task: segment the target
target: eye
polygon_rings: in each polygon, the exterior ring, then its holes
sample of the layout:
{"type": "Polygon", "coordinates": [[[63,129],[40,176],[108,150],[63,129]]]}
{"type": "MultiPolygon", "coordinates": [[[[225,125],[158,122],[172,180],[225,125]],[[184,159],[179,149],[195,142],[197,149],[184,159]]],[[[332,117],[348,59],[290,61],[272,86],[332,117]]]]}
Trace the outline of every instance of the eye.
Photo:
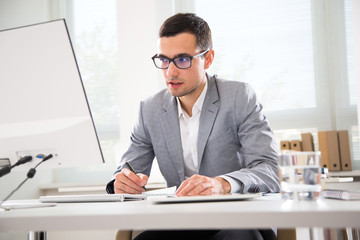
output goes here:
{"type": "Polygon", "coordinates": [[[162,57],[158,58],[158,62],[159,61],[162,63],[167,63],[169,60],[166,58],[160,58],[162,57]]]}
{"type": "Polygon", "coordinates": [[[187,62],[189,61],[189,57],[180,57],[176,58],[176,60],[178,63],[182,63],[187,62]]]}

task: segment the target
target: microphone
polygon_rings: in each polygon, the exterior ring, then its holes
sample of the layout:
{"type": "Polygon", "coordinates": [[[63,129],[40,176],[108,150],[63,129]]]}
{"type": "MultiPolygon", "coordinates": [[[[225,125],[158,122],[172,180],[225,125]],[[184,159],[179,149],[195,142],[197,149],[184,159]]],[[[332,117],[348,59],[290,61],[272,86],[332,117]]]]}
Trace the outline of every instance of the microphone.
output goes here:
{"type": "Polygon", "coordinates": [[[0,170],[0,177],[1,177],[9,173],[10,173],[11,169],[11,167],[9,166],[4,166],[6,167],[2,167],[0,170]]]}
{"type": "Polygon", "coordinates": [[[0,171],[0,177],[1,177],[11,172],[11,169],[19,165],[24,164],[32,160],[32,156],[27,156],[20,158],[14,165],[10,166],[6,166],[1,168],[0,171]]]}
{"type": "MultiPolygon", "coordinates": [[[[20,183],[18,187],[13,190],[5,199],[0,202],[0,208],[1,208],[3,203],[13,195],[28,179],[33,178],[36,172],[36,168],[41,164],[46,161],[54,157],[52,156],[54,155],[50,154],[46,156],[44,155],[40,155],[36,156],[39,158],[41,157],[42,159],[35,167],[30,169],[27,174],[27,177],[20,183]]],[[[26,156],[18,161],[18,162],[11,167],[10,168],[10,169],[15,166],[21,164],[25,163],[31,160],[32,158],[31,156],[26,156]],[[29,158],[30,157],[30,160],[29,158]]]]}
{"type": "Polygon", "coordinates": [[[26,156],[21,158],[12,166],[14,167],[28,162],[32,160],[32,156],[26,156]]]}

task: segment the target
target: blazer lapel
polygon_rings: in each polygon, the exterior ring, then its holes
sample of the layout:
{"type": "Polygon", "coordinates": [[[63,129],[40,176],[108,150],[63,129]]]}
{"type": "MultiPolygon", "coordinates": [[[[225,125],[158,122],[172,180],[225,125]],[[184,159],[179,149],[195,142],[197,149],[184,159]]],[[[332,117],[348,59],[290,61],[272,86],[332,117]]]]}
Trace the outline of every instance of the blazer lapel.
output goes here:
{"type": "Polygon", "coordinates": [[[166,143],[173,162],[179,175],[180,182],[185,179],[184,166],[181,137],[179,122],[178,116],[177,103],[175,98],[171,96],[171,100],[170,100],[163,104],[163,112],[160,118],[162,127],[164,134],[166,143]]]}
{"type": "Polygon", "coordinates": [[[210,77],[208,83],[208,92],[206,96],[204,101],[200,118],[199,126],[198,143],[198,157],[199,165],[200,167],[205,147],[213,126],[219,109],[219,96],[217,86],[214,77],[210,77]]]}

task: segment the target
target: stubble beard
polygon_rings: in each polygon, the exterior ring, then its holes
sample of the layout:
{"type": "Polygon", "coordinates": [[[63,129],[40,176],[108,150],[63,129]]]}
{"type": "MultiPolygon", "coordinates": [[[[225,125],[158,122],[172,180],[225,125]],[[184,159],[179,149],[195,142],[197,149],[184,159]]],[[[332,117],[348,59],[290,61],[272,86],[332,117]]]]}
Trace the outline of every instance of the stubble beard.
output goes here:
{"type": "Polygon", "coordinates": [[[180,98],[181,97],[183,97],[187,95],[190,95],[195,92],[197,88],[201,85],[201,82],[193,88],[189,90],[185,90],[181,92],[171,91],[171,87],[168,82],[171,81],[178,81],[180,80],[184,85],[185,81],[183,79],[171,78],[172,79],[167,79],[166,82],[168,86],[168,88],[172,96],[180,98]]]}

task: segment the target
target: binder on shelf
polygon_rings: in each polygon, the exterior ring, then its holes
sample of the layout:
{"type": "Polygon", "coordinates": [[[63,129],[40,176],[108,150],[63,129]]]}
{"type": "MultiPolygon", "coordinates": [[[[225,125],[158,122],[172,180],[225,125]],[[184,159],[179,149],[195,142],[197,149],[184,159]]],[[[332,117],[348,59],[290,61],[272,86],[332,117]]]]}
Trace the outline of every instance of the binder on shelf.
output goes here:
{"type": "Polygon", "coordinates": [[[314,151],[314,144],[313,135],[310,133],[303,133],[301,134],[302,144],[302,151],[310,152],[314,151]]]}
{"type": "Polygon", "coordinates": [[[329,171],[340,171],[341,169],[340,161],[339,148],[338,140],[337,131],[323,131],[318,133],[319,150],[321,153],[321,164],[323,168],[328,168],[329,171]]]}
{"type": "Polygon", "coordinates": [[[344,131],[338,131],[338,135],[339,145],[340,154],[341,170],[344,171],[351,171],[352,169],[352,162],[350,150],[349,135],[347,130],[342,130],[344,131]]]}
{"type": "Polygon", "coordinates": [[[292,140],[290,143],[290,149],[296,151],[302,151],[302,145],[300,140],[292,140]]]}
{"type": "Polygon", "coordinates": [[[290,141],[280,141],[280,149],[283,150],[290,150],[290,141]]]}

